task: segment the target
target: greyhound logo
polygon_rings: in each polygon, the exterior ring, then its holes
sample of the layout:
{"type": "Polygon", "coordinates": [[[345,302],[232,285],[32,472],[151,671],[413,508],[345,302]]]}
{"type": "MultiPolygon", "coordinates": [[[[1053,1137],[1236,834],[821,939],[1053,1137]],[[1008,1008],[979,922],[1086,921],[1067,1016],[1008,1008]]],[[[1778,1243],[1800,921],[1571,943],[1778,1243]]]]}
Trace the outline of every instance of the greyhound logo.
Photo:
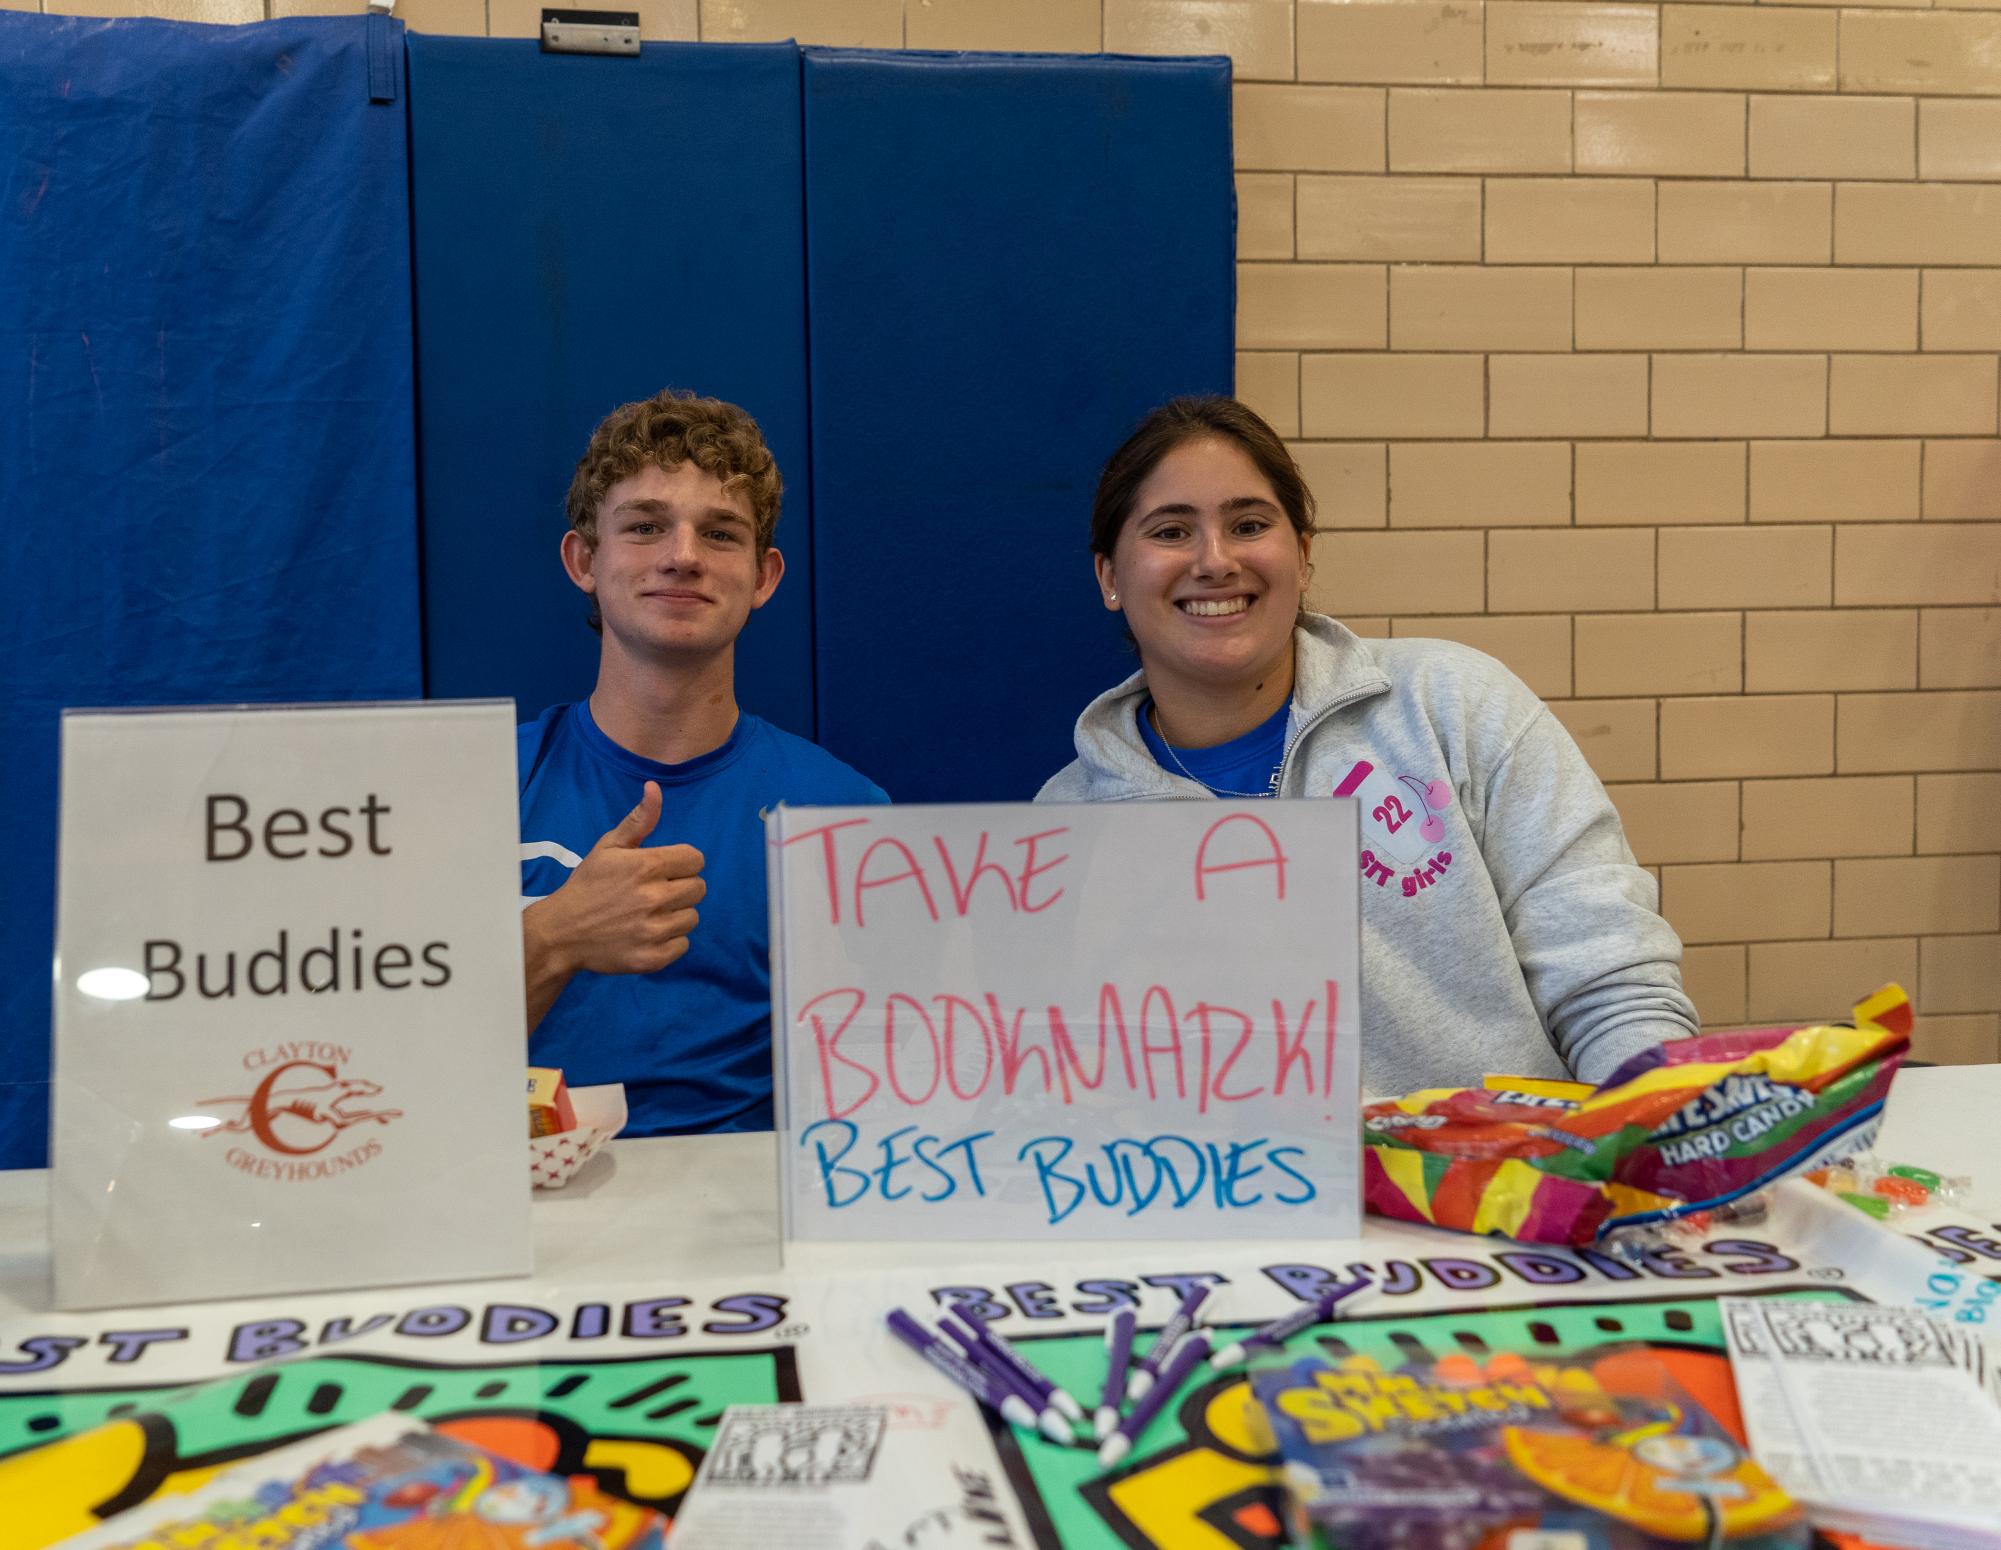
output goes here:
{"type": "Polygon", "coordinates": [[[251,1135],[269,1151],[288,1157],[310,1156],[327,1148],[349,1126],[369,1122],[386,1126],[403,1115],[400,1109],[355,1106],[382,1094],[382,1085],[365,1079],[338,1077],[338,1065],[295,1059],[273,1065],[250,1094],[201,1099],[202,1106],[242,1105],[237,1117],[201,1133],[205,1137],[220,1134],[251,1135]],[[327,1080],[312,1083],[300,1077],[285,1081],[294,1072],[316,1072],[327,1080]]]}

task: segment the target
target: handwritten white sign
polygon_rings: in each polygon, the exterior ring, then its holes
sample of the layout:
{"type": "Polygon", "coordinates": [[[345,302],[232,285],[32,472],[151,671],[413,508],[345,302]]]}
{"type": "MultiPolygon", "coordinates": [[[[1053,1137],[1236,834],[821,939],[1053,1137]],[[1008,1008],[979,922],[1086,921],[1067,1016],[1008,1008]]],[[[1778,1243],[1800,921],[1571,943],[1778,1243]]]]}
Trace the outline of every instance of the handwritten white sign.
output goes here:
{"type": "Polygon", "coordinates": [[[490,703],[66,714],[64,722],[51,1200],[56,1303],[80,1307],[524,1273],[531,1267],[512,706],[490,703]]]}
{"type": "Polygon", "coordinates": [[[1352,800],[1063,806],[998,805],[778,810],[769,820],[774,957],[774,1038],[787,1235],[795,1239],[1351,1237],[1359,1231],[1359,985],[1357,818],[1352,800]]]}

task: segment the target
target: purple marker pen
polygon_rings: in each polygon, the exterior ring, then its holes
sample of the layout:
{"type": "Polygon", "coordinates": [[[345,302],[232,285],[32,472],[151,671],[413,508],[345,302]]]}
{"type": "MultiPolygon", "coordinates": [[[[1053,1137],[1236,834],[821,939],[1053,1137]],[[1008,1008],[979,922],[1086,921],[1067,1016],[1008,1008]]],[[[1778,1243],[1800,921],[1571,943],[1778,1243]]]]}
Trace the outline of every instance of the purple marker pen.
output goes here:
{"type": "Polygon", "coordinates": [[[1120,1418],[1120,1405],[1125,1393],[1136,1318],[1136,1310],[1127,1307],[1116,1310],[1106,1328],[1107,1371],[1094,1419],[1095,1438],[1102,1443],[1115,1429],[1120,1418]]]}
{"type": "Polygon", "coordinates": [[[940,1331],[954,1342],[967,1357],[977,1365],[985,1365],[980,1357],[978,1337],[969,1326],[948,1313],[939,1315],[938,1324],[940,1331]]]}
{"type": "Polygon", "coordinates": [[[937,1319],[941,1330],[960,1346],[969,1362],[990,1374],[1003,1387],[1019,1394],[1037,1415],[1037,1427],[1049,1440],[1067,1445],[1074,1440],[1069,1423],[1060,1411],[1051,1406],[1045,1390],[1054,1387],[1019,1359],[1009,1360],[1014,1354],[999,1345],[986,1328],[978,1322],[953,1312],[942,1312],[937,1319]]]}
{"type": "Polygon", "coordinates": [[[989,1326],[976,1326],[978,1339],[1002,1369],[1013,1375],[1037,1394],[1039,1404],[1053,1409],[1069,1422],[1080,1423],[1085,1419],[1084,1412],[1076,1400],[1039,1370],[989,1326]]]}
{"type": "Polygon", "coordinates": [[[1127,1399],[1136,1402],[1144,1398],[1174,1355],[1174,1348],[1193,1327],[1196,1313],[1211,1291],[1209,1285],[1195,1285],[1186,1293],[1179,1307],[1162,1328],[1128,1381],[1127,1399]]]}
{"type": "Polygon", "coordinates": [[[1025,1400],[983,1367],[975,1365],[943,1339],[928,1333],[915,1319],[899,1308],[886,1315],[887,1327],[912,1350],[982,1404],[998,1412],[1009,1423],[1031,1431],[1037,1427],[1037,1417],[1025,1400]]]}
{"type": "Polygon", "coordinates": [[[1154,1384],[1100,1447],[1097,1457],[1101,1467],[1113,1468],[1128,1456],[1145,1429],[1209,1355],[1210,1345],[1206,1336],[1195,1334],[1182,1341],[1154,1384]]]}
{"type": "Polygon", "coordinates": [[[1212,1369],[1220,1370],[1241,1364],[1253,1348],[1280,1348],[1291,1338],[1303,1330],[1333,1317],[1336,1306],[1345,1299],[1368,1288],[1373,1284],[1366,1275],[1357,1280],[1332,1287],[1315,1299],[1247,1334],[1240,1340],[1215,1353],[1208,1361],[1212,1369]]]}

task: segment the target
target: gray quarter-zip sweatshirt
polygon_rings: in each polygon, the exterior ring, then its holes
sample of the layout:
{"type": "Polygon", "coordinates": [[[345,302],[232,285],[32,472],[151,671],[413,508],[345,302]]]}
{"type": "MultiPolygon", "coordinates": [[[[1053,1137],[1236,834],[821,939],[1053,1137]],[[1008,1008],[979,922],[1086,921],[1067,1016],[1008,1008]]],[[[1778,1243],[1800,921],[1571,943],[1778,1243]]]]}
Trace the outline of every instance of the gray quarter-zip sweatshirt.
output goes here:
{"type": "MultiPolygon", "coordinates": [[[[1657,886],[1634,860],[1609,797],[1567,732],[1529,688],[1496,660],[1454,642],[1420,639],[1364,640],[1330,618],[1307,614],[1295,632],[1296,676],[1279,798],[1353,796],[1360,803],[1364,1086],[1375,1095],[1477,1083],[1486,1072],[1603,1081],[1627,1056],[1698,1030],[1696,1012],[1680,986],[1680,940],[1657,911],[1657,886]]],[[[1136,717],[1149,693],[1141,672],[1091,702],[1076,724],[1077,759],[1044,785],[1038,801],[1209,799],[1207,788],[1157,764],[1141,740],[1136,717]]]]}

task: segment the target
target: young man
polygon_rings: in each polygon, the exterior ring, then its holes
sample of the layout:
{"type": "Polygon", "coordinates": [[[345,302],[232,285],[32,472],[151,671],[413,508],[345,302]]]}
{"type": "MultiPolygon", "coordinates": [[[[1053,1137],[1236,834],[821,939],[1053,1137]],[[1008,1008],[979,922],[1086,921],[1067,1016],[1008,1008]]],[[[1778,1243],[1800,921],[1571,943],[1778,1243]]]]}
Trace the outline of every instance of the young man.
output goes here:
{"type": "Polygon", "coordinates": [[[623,1081],[633,1136],[771,1128],[772,1112],[764,811],[774,804],[846,805],[887,802],[883,791],[820,749],[739,710],[734,697],[734,643],[750,614],[773,596],[785,568],[773,541],[782,481],[755,422],[737,406],[670,390],[615,410],[594,432],[569,489],[562,559],[569,577],[592,601],[591,626],[601,634],[600,674],[588,701],[554,707],[518,730],[529,1055],[535,1064],[563,1068],[572,1085],[623,1081]]]}

